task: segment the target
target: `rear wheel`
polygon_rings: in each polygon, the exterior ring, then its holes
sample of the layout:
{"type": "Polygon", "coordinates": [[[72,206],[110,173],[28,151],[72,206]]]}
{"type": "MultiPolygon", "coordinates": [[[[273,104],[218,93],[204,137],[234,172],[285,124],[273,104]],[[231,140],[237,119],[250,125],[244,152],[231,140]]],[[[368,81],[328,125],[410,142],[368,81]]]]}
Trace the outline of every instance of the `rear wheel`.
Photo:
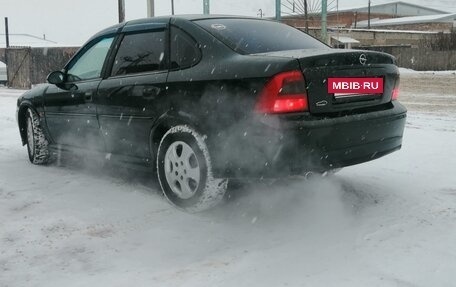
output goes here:
{"type": "Polygon", "coordinates": [[[28,109],[25,116],[26,116],[27,146],[28,154],[30,162],[34,164],[47,164],[50,160],[49,142],[46,138],[44,133],[40,125],[40,121],[37,114],[32,110],[28,109]]]}
{"type": "Polygon", "coordinates": [[[178,125],[168,130],[162,138],[158,148],[157,157],[157,172],[160,185],[165,196],[173,205],[191,212],[195,212],[208,209],[216,205],[222,200],[227,188],[227,180],[214,178],[212,172],[212,167],[209,152],[205,143],[205,138],[192,128],[186,125],[178,125]]]}

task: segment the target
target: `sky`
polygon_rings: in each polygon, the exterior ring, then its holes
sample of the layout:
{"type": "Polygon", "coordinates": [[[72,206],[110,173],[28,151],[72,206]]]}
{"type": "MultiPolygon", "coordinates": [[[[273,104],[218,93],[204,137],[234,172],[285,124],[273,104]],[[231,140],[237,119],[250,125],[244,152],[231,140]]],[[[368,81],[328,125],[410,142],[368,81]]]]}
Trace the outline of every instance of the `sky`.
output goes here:
{"type": "MultiPolygon", "coordinates": [[[[9,33],[25,33],[41,37],[45,34],[47,39],[66,45],[81,45],[92,35],[106,27],[118,23],[117,0],[0,0],[0,34],[4,34],[4,17],[9,17],[9,33]]],[[[211,14],[229,14],[253,16],[257,16],[259,9],[262,9],[266,17],[273,17],[275,13],[275,0],[211,0],[210,5],[211,14]]],[[[174,0],[175,14],[189,14],[202,13],[203,0],[174,0]]],[[[125,0],[127,20],[147,17],[146,6],[146,0],[125,0]]],[[[430,7],[450,12],[456,12],[456,0],[438,0],[430,2],[429,0],[402,0],[406,2],[430,7]]],[[[155,0],[155,11],[157,16],[171,14],[171,0],[155,0]]],[[[368,0],[339,0],[339,9],[367,6],[368,0]]],[[[392,2],[389,0],[372,0],[372,5],[392,2]]],[[[328,4],[332,2],[334,8],[336,0],[328,0],[328,4]]],[[[319,0],[307,0],[311,2],[319,2],[319,0]]]]}

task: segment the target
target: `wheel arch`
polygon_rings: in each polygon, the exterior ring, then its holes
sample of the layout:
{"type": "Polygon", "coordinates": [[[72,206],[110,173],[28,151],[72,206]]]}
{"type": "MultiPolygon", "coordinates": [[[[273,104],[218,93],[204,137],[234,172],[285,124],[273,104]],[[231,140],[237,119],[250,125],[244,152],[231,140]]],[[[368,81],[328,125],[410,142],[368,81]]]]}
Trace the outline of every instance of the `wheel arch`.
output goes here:
{"type": "Polygon", "coordinates": [[[194,116],[185,112],[179,111],[168,111],[157,119],[152,128],[150,134],[149,143],[150,147],[150,152],[153,162],[155,162],[159,145],[161,140],[167,131],[174,126],[183,124],[191,126],[198,129],[200,125],[198,119],[194,116]]]}

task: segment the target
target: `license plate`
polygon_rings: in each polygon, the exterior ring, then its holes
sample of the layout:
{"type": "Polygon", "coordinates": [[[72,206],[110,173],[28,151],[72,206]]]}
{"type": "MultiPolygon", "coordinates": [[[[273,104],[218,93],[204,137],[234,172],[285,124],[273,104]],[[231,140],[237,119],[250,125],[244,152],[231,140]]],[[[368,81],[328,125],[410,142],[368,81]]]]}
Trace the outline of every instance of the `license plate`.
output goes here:
{"type": "Polygon", "coordinates": [[[371,95],[375,94],[379,95],[383,94],[383,78],[377,77],[363,77],[361,78],[328,78],[328,84],[327,89],[328,93],[337,95],[338,96],[342,96],[347,95],[351,96],[360,95],[371,95]]]}

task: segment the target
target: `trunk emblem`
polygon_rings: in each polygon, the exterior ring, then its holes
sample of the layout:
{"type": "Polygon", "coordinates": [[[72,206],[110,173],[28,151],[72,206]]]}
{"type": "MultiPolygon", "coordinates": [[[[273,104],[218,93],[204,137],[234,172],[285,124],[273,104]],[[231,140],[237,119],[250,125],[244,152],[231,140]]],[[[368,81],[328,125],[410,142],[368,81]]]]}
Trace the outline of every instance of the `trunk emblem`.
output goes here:
{"type": "Polygon", "coordinates": [[[328,103],[326,100],[323,100],[316,103],[317,108],[318,107],[326,106],[328,103]]]}
{"type": "Polygon", "coordinates": [[[362,65],[365,65],[367,61],[367,58],[365,54],[361,54],[359,57],[359,60],[362,65]]]}

